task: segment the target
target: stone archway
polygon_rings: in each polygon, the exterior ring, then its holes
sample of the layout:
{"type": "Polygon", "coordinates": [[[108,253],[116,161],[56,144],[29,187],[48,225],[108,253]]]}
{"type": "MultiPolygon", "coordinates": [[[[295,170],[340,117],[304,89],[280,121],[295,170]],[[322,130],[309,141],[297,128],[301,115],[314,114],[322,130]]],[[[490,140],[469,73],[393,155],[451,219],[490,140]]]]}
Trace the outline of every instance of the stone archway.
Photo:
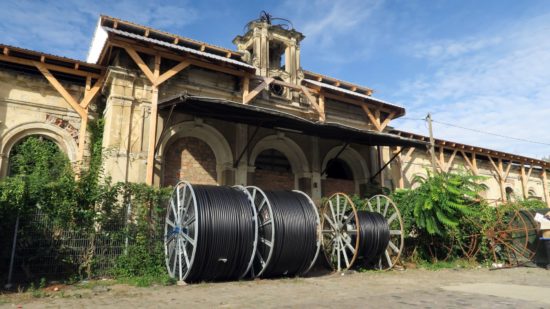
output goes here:
{"type": "Polygon", "coordinates": [[[342,152],[340,153],[343,146],[337,146],[329,150],[325,156],[322,163],[322,170],[329,168],[334,168],[334,166],[329,166],[329,162],[345,165],[341,168],[349,168],[353,177],[329,177],[333,175],[322,175],[321,187],[323,196],[327,196],[333,193],[340,192],[351,194],[360,194],[360,185],[368,182],[368,174],[369,174],[366,161],[357,151],[349,146],[342,152]],[[339,152],[340,154],[336,160],[334,159],[339,152]]]}
{"type": "Polygon", "coordinates": [[[169,128],[161,139],[157,156],[157,159],[162,162],[162,173],[160,175],[164,185],[168,184],[172,185],[175,180],[182,177],[192,182],[206,184],[232,184],[233,165],[233,156],[229,144],[222,134],[213,127],[198,121],[187,121],[175,125],[169,128]],[[179,152],[179,159],[176,158],[179,152]]]}
{"type": "Polygon", "coordinates": [[[0,146],[0,177],[6,177],[8,170],[9,158],[9,154],[12,149],[18,142],[26,137],[36,135],[45,137],[57,144],[61,151],[65,153],[71,162],[75,164],[78,151],[78,145],[71,135],[66,131],[56,126],[47,123],[39,122],[32,122],[19,125],[7,131],[1,139],[0,146]]]}
{"type": "Polygon", "coordinates": [[[259,141],[253,148],[249,157],[249,165],[254,173],[252,176],[252,184],[257,185],[266,189],[290,189],[299,188],[307,191],[309,185],[305,184],[299,185],[299,180],[302,179],[310,178],[310,172],[309,163],[301,148],[292,140],[282,134],[268,136],[259,141]],[[270,150],[274,150],[284,156],[291,168],[288,172],[266,169],[256,169],[256,160],[270,150]],[[277,181],[268,181],[270,179],[277,181]]]}

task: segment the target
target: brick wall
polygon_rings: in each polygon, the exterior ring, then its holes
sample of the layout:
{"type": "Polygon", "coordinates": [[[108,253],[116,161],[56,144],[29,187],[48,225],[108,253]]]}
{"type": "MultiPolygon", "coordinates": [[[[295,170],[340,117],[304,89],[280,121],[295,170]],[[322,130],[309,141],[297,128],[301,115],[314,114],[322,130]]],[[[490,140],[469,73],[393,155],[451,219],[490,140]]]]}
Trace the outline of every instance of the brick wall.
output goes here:
{"type": "Polygon", "coordinates": [[[211,148],[203,141],[197,138],[191,137],[182,137],[169,146],[165,157],[164,186],[174,185],[180,180],[185,180],[195,184],[217,184],[216,161],[215,156],[211,148]]]}
{"type": "Polygon", "coordinates": [[[328,197],[333,194],[339,192],[345,193],[351,195],[355,194],[355,184],[353,180],[337,179],[331,178],[327,178],[322,181],[322,197],[328,197]]]}
{"type": "Polygon", "coordinates": [[[293,173],[280,171],[262,170],[256,169],[253,176],[253,184],[258,187],[265,190],[294,190],[294,177],[293,173]]]}

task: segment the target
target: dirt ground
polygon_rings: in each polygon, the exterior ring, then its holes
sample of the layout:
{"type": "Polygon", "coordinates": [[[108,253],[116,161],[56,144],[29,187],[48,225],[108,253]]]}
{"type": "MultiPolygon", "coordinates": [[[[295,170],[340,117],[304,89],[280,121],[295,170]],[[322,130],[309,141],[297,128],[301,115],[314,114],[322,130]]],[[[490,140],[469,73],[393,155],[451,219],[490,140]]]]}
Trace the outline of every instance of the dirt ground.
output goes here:
{"type": "Polygon", "coordinates": [[[331,308],[336,307],[359,308],[384,308],[407,307],[438,308],[550,308],[550,271],[538,268],[517,268],[495,270],[481,269],[448,269],[435,271],[418,269],[401,271],[333,274],[316,277],[215,283],[206,283],[181,286],[158,286],[142,288],[104,282],[95,282],[92,287],[82,287],[74,286],[50,293],[45,297],[37,298],[28,293],[0,295],[0,308],[74,308],[78,307],[95,308],[210,308],[214,307],[229,308],[331,308]]]}

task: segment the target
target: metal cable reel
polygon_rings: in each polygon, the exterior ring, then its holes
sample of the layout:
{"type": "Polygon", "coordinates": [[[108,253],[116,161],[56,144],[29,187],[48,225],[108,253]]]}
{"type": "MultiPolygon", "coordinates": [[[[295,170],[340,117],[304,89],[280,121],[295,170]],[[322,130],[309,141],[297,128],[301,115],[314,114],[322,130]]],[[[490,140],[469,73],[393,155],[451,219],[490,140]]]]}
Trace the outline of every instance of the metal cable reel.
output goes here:
{"type": "Polygon", "coordinates": [[[381,270],[387,270],[393,268],[395,264],[399,261],[404,245],[404,224],[399,210],[393,201],[388,197],[384,195],[376,195],[366,201],[366,206],[370,212],[374,212],[379,214],[386,220],[389,231],[389,239],[386,248],[384,249],[377,262],[373,264],[374,268],[381,270]]]}
{"type": "Polygon", "coordinates": [[[311,269],[315,262],[320,249],[320,219],[315,205],[307,195],[300,191],[265,191],[253,186],[248,186],[248,190],[256,208],[258,225],[258,243],[253,264],[251,270],[252,277],[266,277],[303,275],[311,269]]]}
{"type": "Polygon", "coordinates": [[[170,276],[179,280],[188,282],[222,280],[241,279],[249,272],[255,255],[258,236],[258,227],[256,219],[256,210],[253,204],[252,199],[247,190],[240,186],[233,187],[221,186],[192,185],[187,182],[180,182],[175,187],[169,202],[166,216],[164,240],[166,265],[170,276]]]}
{"type": "Polygon", "coordinates": [[[322,214],[322,239],[323,249],[327,260],[334,270],[341,271],[346,270],[353,266],[358,254],[360,241],[359,225],[353,223],[359,221],[356,207],[349,197],[343,193],[335,193],[325,201],[321,212],[322,214]]]}

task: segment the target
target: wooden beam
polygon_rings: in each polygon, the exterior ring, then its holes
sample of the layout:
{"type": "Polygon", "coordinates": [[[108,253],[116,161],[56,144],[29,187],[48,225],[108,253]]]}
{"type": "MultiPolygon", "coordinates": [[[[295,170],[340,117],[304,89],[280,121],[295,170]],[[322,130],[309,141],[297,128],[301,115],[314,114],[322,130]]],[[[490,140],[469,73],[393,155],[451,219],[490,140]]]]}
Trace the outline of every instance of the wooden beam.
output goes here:
{"type": "MultiPolygon", "coordinates": [[[[151,110],[149,126],[147,165],[146,168],[146,185],[153,185],[154,176],[155,158],[156,136],[157,123],[158,113],[158,88],[153,81],[152,92],[151,110]]],[[[161,59],[158,55],[155,57],[154,70],[152,74],[155,79],[159,77],[160,73],[160,65],[161,59]]]]}
{"type": "Polygon", "coordinates": [[[243,104],[247,104],[254,98],[263,90],[267,87],[272,83],[274,79],[270,77],[263,79],[263,81],[258,85],[245,97],[243,97],[243,104]]]}
{"type": "Polygon", "coordinates": [[[136,51],[131,47],[125,47],[125,49],[128,54],[134,61],[138,66],[142,72],[146,75],[150,82],[154,84],[155,80],[155,77],[153,73],[136,51]]]}
{"type": "Polygon", "coordinates": [[[394,117],[396,113],[395,112],[391,112],[381,124],[380,126],[382,130],[386,127],[393,118],[394,117]]]}
{"type": "Polygon", "coordinates": [[[320,93],[319,96],[319,108],[320,114],[322,114],[323,121],[327,120],[326,119],[325,106],[325,98],[323,93],[320,93]]]}
{"type": "Polygon", "coordinates": [[[521,163],[520,169],[520,173],[522,189],[522,194],[524,199],[527,199],[528,197],[527,176],[525,170],[525,166],[522,164],[521,163]]]}
{"type": "Polygon", "coordinates": [[[242,84],[243,82],[242,89],[242,93],[243,101],[244,103],[244,98],[248,96],[249,92],[250,83],[250,79],[249,76],[244,76],[242,79],[242,84]]]}
{"type": "Polygon", "coordinates": [[[366,105],[361,105],[362,108],[371,122],[373,124],[377,131],[382,131],[380,124],[375,116],[366,105]]]}
{"type": "Polygon", "coordinates": [[[105,77],[101,77],[101,78],[97,80],[95,84],[88,90],[84,93],[86,93],[83,99],[79,104],[83,109],[87,109],[92,100],[93,100],[103,85],[105,77]]]}
{"type": "MultiPolygon", "coordinates": [[[[465,152],[461,150],[460,153],[461,153],[464,160],[467,164],[474,175],[478,175],[478,173],[477,166],[474,166],[474,165],[465,152]]],[[[472,160],[474,160],[473,158],[472,160]]]]}
{"type": "Polygon", "coordinates": [[[183,61],[169,69],[157,78],[154,85],[158,86],[177,74],[178,73],[188,67],[191,64],[187,61],[183,61]]]}
{"type": "Polygon", "coordinates": [[[320,121],[323,122],[325,121],[325,117],[324,113],[319,106],[316,101],[316,99],[309,91],[306,86],[301,86],[303,92],[306,97],[315,110],[318,112],[320,121]]]}
{"type": "Polygon", "coordinates": [[[450,158],[446,164],[445,163],[446,168],[446,172],[449,172],[451,168],[453,162],[457,153],[457,150],[455,149],[452,154],[450,158]]]}
{"type": "Polygon", "coordinates": [[[501,171],[497,166],[491,157],[492,156],[487,156],[490,162],[493,167],[499,178],[502,178],[502,173],[501,171]]]}
{"type": "Polygon", "coordinates": [[[274,80],[273,83],[274,84],[279,85],[290,88],[295,90],[302,91],[302,90],[301,86],[294,84],[278,80],[274,80]]]}
{"type": "Polygon", "coordinates": [[[508,165],[504,174],[504,180],[506,180],[508,178],[511,168],[513,162],[511,161],[509,161],[508,165]]]}
{"type": "Polygon", "coordinates": [[[239,76],[244,76],[250,73],[212,63],[196,58],[191,55],[182,56],[174,54],[172,50],[168,51],[166,48],[158,47],[152,47],[150,48],[137,45],[130,45],[129,42],[119,39],[110,41],[110,45],[126,49],[128,48],[150,55],[158,54],[163,58],[172,60],[180,62],[183,61],[188,61],[192,65],[212,70],[221,72],[232,75],[239,76]]]}
{"type": "Polygon", "coordinates": [[[87,113],[72,96],[59,82],[42,63],[36,62],[35,64],[37,69],[41,72],[44,76],[65,100],[82,118],[87,117],[87,113]]]}
{"type": "Polygon", "coordinates": [[[396,110],[377,104],[373,104],[375,103],[369,101],[369,102],[362,100],[358,98],[357,99],[343,96],[341,95],[337,95],[327,92],[325,92],[325,97],[329,99],[332,99],[337,101],[346,103],[358,106],[368,105],[370,109],[370,107],[380,109],[381,112],[391,113],[391,112],[396,110]]]}
{"type": "Polygon", "coordinates": [[[74,69],[61,66],[44,63],[27,59],[18,58],[4,54],[0,54],[0,61],[8,62],[23,65],[35,67],[37,63],[42,63],[43,67],[49,70],[68,74],[83,77],[87,77],[89,76],[96,79],[101,77],[101,74],[93,73],[74,69]]]}

